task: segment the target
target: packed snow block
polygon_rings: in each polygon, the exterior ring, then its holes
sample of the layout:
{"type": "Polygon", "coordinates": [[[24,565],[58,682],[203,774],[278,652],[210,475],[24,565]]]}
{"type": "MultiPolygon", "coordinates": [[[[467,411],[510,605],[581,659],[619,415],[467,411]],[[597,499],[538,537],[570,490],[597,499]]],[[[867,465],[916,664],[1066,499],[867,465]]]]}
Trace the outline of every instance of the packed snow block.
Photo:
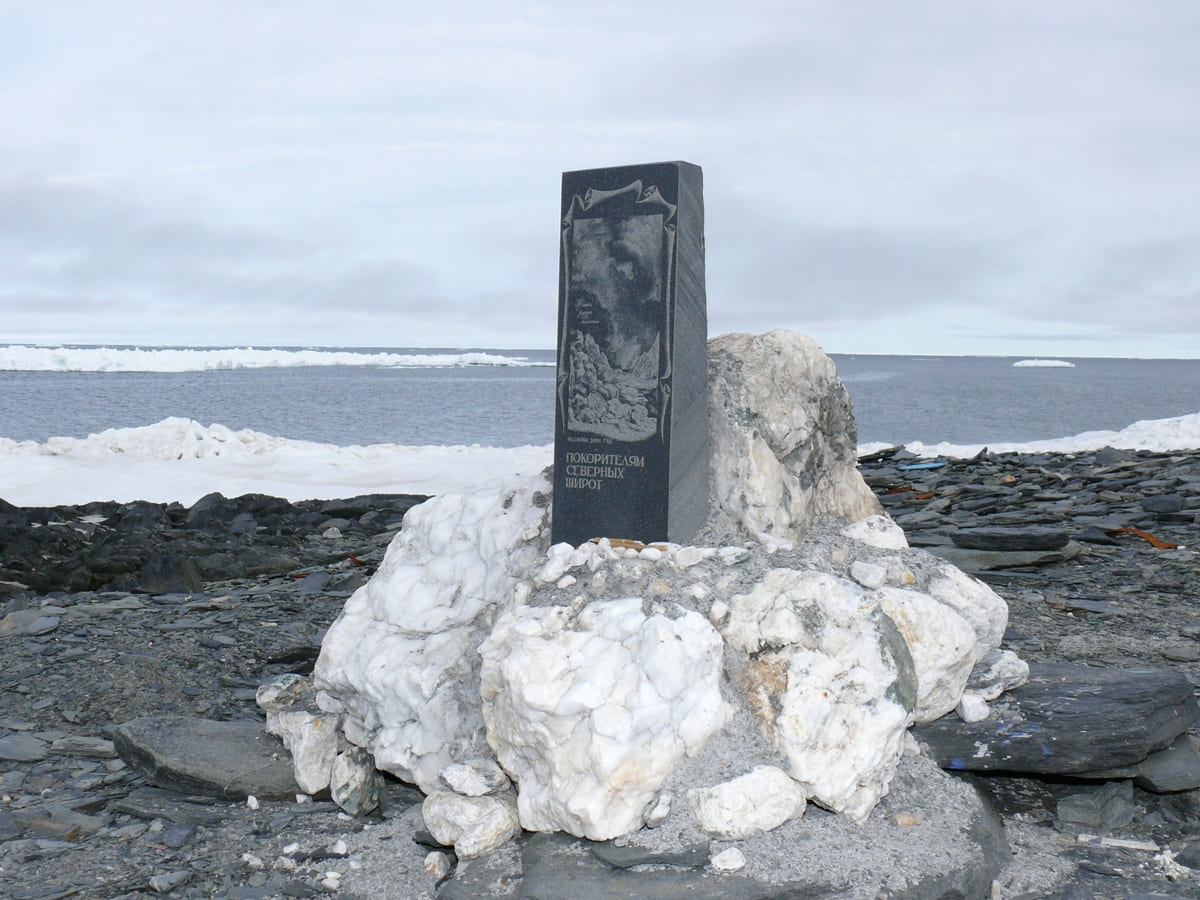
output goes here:
{"type": "Polygon", "coordinates": [[[563,173],[562,190],[554,484],[553,541],[575,545],[599,537],[687,543],[706,520],[708,499],[707,333],[701,168],[683,161],[563,173]]]}

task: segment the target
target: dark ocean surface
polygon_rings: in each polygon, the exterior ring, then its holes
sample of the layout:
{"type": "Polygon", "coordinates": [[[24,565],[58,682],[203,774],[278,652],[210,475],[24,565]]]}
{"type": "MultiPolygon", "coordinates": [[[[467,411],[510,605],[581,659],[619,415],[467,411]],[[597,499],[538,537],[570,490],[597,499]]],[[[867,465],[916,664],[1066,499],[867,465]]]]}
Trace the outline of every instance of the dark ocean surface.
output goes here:
{"type": "MultiPolygon", "coordinates": [[[[515,446],[551,443],[553,428],[553,351],[488,351],[521,357],[534,364],[409,367],[344,365],[139,372],[71,371],[0,371],[0,438],[43,441],[52,436],[82,437],[107,428],[144,426],[171,415],[284,437],[345,445],[377,443],[515,446]]],[[[852,396],[861,443],[951,442],[965,444],[1029,441],[1065,437],[1090,430],[1118,430],[1138,420],[1175,417],[1200,411],[1200,360],[1071,359],[1073,366],[1013,366],[1019,358],[834,355],[838,370],[852,396]]]]}

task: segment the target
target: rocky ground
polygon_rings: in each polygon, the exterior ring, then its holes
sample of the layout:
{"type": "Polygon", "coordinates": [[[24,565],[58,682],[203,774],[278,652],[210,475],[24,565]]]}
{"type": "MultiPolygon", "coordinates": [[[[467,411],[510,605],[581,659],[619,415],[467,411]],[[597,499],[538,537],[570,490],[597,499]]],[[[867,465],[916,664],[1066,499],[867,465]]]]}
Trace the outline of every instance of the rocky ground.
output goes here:
{"type": "MultiPolygon", "coordinates": [[[[322,634],[349,594],[372,574],[413,497],[378,496],[298,504],[257,496],[229,500],[213,495],[193,505],[99,504],[43,510],[0,508],[0,896],[18,898],[173,896],[177,897],[434,896],[436,878],[423,872],[427,848],[414,843],[416,792],[388,781],[382,811],[355,821],[326,801],[264,800],[251,803],[180,794],[152,786],[117,756],[112,740],[118,725],[140,717],[167,714],[222,720],[260,720],[255,688],[280,674],[310,670],[322,634]]],[[[1168,455],[1105,450],[1081,455],[995,456],[930,462],[889,450],[863,461],[863,474],[915,546],[923,546],[988,581],[1011,605],[1007,645],[1032,662],[1062,661],[1121,668],[1172,668],[1200,685],[1200,559],[1193,549],[1200,526],[1200,453],[1168,455]]],[[[1002,814],[1013,858],[996,883],[1002,897],[1192,897],[1200,895],[1200,791],[1152,794],[1125,780],[1095,783],[992,776],[975,779],[1002,814]],[[1063,819],[1089,797],[1096,839],[1076,839],[1080,821],[1063,819]]],[[[484,896],[516,891],[513,860],[501,860],[446,896],[484,896]]]]}

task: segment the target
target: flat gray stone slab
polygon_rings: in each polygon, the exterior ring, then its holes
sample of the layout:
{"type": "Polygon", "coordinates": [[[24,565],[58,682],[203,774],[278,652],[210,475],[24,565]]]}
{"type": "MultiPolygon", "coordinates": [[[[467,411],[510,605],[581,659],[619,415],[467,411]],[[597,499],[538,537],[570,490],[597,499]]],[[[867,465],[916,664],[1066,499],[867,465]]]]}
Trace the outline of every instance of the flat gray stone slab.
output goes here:
{"type": "Polygon", "coordinates": [[[138,718],[120,726],[114,736],[114,744],[122,759],[154,784],[177,791],[234,800],[243,799],[252,794],[261,799],[292,799],[300,790],[294,779],[290,755],[277,738],[265,732],[263,724],[255,720],[219,721],[173,716],[138,718]]]}
{"type": "Polygon", "coordinates": [[[1052,550],[998,551],[969,549],[960,547],[939,545],[925,547],[928,551],[957,567],[969,572],[976,572],[1040,566],[1061,562],[1067,557],[1062,550],[1052,550]]]}
{"type": "Polygon", "coordinates": [[[30,762],[45,759],[49,754],[48,744],[33,736],[21,733],[14,733],[0,739],[0,760],[6,760],[20,762],[30,762]]]}
{"type": "Polygon", "coordinates": [[[1181,734],[1168,748],[1154,753],[1136,765],[1093,772],[1079,773],[1081,778],[1109,780],[1116,779],[1133,779],[1133,783],[1147,791],[1162,793],[1200,789],[1200,753],[1196,747],[1200,740],[1187,734],[1181,734]]]}
{"type": "Polygon", "coordinates": [[[1049,551],[1058,550],[1066,546],[1069,540],[1069,534],[1063,529],[1040,526],[1015,527],[1010,526],[960,528],[949,536],[956,547],[967,549],[1004,552],[1017,551],[1049,551]]]}
{"type": "Polygon", "coordinates": [[[964,723],[953,714],[913,728],[914,737],[928,745],[942,768],[969,771],[1004,771],[1037,774],[1081,774],[1134,765],[1171,745],[1200,715],[1190,681],[1180,672],[1161,669],[1106,669],[1060,664],[1031,664],[1029,683],[1006,694],[993,705],[991,715],[981,722],[964,723]]]}

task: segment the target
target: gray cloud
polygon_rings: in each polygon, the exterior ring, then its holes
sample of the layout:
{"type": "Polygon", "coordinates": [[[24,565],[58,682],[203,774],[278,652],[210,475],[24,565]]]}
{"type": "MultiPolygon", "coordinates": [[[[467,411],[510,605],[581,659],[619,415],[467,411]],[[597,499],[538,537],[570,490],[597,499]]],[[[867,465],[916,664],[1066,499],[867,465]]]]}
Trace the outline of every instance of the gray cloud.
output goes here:
{"type": "Polygon", "coordinates": [[[1081,8],[1019,0],[996,7],[923,0],[916,5],[751,1],[734,6],[705,0],[521,7],[470,0],[404,10],[382,0],[354,0],[336,11],[302,3],[269,8],[221,1],[201,6],[133,3],[119,15],[86,3],[30,11],[0,36],[0,118],[11,124],[0,140],[0,326],[72,323],[77,330],[157,327],[164,342],[187,340],[208,320],[204,341],[236,340],[235,323],[253,318],[261,332],[310,329],[311,342],[402,341],[406,335],[445,334],[448,342],[545,343],[553,339],[558,176],[562,170],[681,157],[703,165],[706,179],[711,318],[717,328],[790,326],[859,341],[867,324],[885,321],[955,353],[1043,338],[1115,352],[1138,335],[1200,335],[1197,313],[1200,109],[1200,7],[1181,1],[1134,7],[1118,0],[1090,0],[1081,8]]]}

